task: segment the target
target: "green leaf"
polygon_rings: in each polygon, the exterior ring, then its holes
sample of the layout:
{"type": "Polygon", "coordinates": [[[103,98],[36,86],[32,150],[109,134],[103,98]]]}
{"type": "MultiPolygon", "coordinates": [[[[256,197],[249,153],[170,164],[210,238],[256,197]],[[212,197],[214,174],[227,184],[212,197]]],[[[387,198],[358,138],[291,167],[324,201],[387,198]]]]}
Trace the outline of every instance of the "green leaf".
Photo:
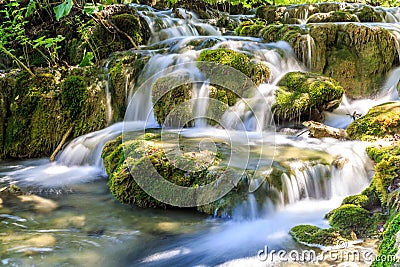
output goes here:
{"type": "Polygon", "coordinates": [[[105,7],[101,4],[95,4],[97,5],[87,3],[84,7],[84,12],[88,15],[92,15],[94,13],[102,11],[104,8],[105,7]]]}
{"type": "Polygon", "coordinates": [[[87,52],[83,57],[81,63],[80,61],[79,67],[84,67],[93,65],[93,64],[92,60],[94,59],[94,55],[93,52],[87,52]]]}
{"type": "Polygon", "coordinates": [[[26,10],[25,17],[26,18],[32,15],[36,9],[36,2],[34,0],[30,0],[29,4],[28,5],[26,10]]]}
{"type": "Polygon", "coordinates": [[[60,4],[53,8],[54,11],[56,15],[56,20],[58,21],[63,17],[67,16],[70,12],[72,8],[73,4],[72,0],[65,0],[64,2],[60,4]]]}

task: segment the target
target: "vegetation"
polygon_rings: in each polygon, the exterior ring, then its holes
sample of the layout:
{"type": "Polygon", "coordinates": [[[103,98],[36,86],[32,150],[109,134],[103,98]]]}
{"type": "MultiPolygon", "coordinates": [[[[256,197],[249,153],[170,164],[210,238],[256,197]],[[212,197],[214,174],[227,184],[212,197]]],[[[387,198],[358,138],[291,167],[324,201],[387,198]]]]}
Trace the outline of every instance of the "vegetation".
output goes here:
{"type": "Polygon", "coordinates": [[[398,258],[394,256],[398,253],[398,234],[400,230],[400,214],[397,214],[390,222],[387,228],[383,234],[383,239],[379,247],[379,252],[377,256],[371,266],[374,267],[387,267],[392,266],[396,263],[398,263],[398,258]]]}
{"type": "Polygon", "coordinates": [[[326,229],[322,229],[316,226],[310,225],[299,225],[292,228],[289,233],[297,242],[310,246],[333,246],[337,245],[342,241],[347,239],[342,236],[339,230],[332,228],[326,229]]]}
{"type": "Polygon", "coordinates": [[[276,101],[272,108],[273,112],[278,118],[290,121],[302,117],[307,117],[318,121],[322,120],[319,117],[321,112],[325,110],[332,110],[338,106],[341,101],[343,90],[341,86],[333,79],[314,73],[290,72],[283,77],[279,83],[280,88],[276,90],[276,101]]]}
{"type": "MultiPolygon", "coordinates": [[[[109,176],[109,186],[112,193],[116,198],[123,203],[133,204],[143,208],[166,208],[168,205],[157,200],[148,195],[136,182],[131,173],[138,175],[148,175],[152,173],[158,173],[167,180],[179,186],[192,187],[197,187],[211,182],[224,172],[224,167],[219,166],[221,158],[219,153],[208,151],[198,151],[195,147],[188,144],[181,148],[184,152],[181,156],[176,156],[171,160],[171,153],[167,159],[168,148],[162,147],[161,134],[150,130],[146,134],[138,136],[129,141],[123,142],[121,136],[107,143],[103,151],[102,158],[103,156],[106,171],[109,176]],[[213,159],[210,163],[209,159],[213,159]]],[[[165,189],[159,186],[157,189],[162,194],[170,194],[165,189]]]]}
{"type": "Polygon", "coordinates": [[[367,114],[359,119],[356,120],[349,125],[346,130],[348,135],[350,139],[369,140],[379,138],[392,137],[396,134],[400,134],[400,102],[395,102],[391,103],[387,103],[380,105],[376,106],[369,110],[367,114]]]}

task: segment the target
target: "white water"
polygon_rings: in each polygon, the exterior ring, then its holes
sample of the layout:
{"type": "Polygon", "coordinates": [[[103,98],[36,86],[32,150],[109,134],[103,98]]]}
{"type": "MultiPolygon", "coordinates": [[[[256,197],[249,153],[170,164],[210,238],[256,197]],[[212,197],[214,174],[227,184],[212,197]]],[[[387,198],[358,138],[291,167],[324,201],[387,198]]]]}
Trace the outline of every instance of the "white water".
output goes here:
{"type": "MultiPolygon", "coordinates": [[[[305,65],[309,68],[311,64],[312,41],[308,39],[304,65],[296,59],[292,50],[287,43],[263,44],[258,38],[220,37],[201,40],[217,40],[211,48],[225,47],[252,55],[254,61],[261,61],[268,65],[273,73],[271,79],[260,86],[254,97],[243,102],[239,102],[225,114],[222,120],[226,129],[215,129],[207,126],[203,119],[196,121],[197,128],[182,130],[182,136],[197,138],[219,138],[227,140],[236,145],[256,145],[264,144],[309,149],[319,152],[327,152],[333,156],[346,158],[347,162],[341,170],[329,165],[294,159],[288,162],[291,172],[283,175],[284,189],[279,194],[280,202],[275,202],[266,196],[264,203],[258,203],[254,194],[248,194],[247,198],[236,206],[232,215],[233,219],[226,222],[212,224],[208,232],[184,239],[173,240],[166,246],[144,249],[140,257],[132,261],[139,264],[149,264],[154,266],[193,265],[194,261],[198,265],[244,266],[265,266],[254,257],[259,249],[263,249],[265,245],[275,248],[288,248],[294,245],[287,233],[296,224],[312,224],[322,227],[328,226],[322,215],[337,207],[345,196],[358,193],[367,186],[371,175],[371,164],[365,154],[365,143],[347,142],[328,139],[319,140],[278,134],[263,135],[265,128],[256,118],[260,118],[265,122],[271,122],[272,117],[268,109],[274,101],[274,89],[280,78],[289,71],[305,70],[305,65]],[[246,102],[255,111],[250,113],[246,102]]],[[[132,131],[157,126],[152,110],[151,86],[156,79],[165,75],[180,74],[190,75],[193,81],[204,81],[195,99],[196,116],[202,118],[208,101],[208,90],[206,81],[193,62],[203,48],[190,46],[190,41],[195,40],[199,34],[195,25],[202,27],[203,31],[216,35],[216,29],[207,29],[193,14],[180,10],[181,16],[186,16],[185,20],[170,17],[172,11],[156,12],[150,8],[141,13],[151,25],[153,36],[149,43],[158,45],[168,53],[154,54],[144,68],[138,80],[137,86],[128,92],[130,101],[125,118],[126,122],[114,124],[105,129],[79,137],[66,146],[55,162],[41,161],[28,167],[10,173],[4,178],[30,185],[39,185],[45,187],[59,187],[93,180],[104,174],[101,156],[101,152],[105,143],[119,135],[123,130],[132,131]]],[[[344,128],[352,120],[346,113],[359,112],[363,114],[372,106],[393,99],[398,99],[396,88],[399,78],[400,68],[392,72],[380,95],[374,99],[350,101],[345,97],[340,107],[332,113],[325,114],[329,125],[344,128]]],[[[262,184],[257,184],[252,187],[263,189],[262,184]]],[[[140,247],[147,248],[144,242],[140,247]]],[[[234,163],[241,167],[241,162],[234,163]]]]}

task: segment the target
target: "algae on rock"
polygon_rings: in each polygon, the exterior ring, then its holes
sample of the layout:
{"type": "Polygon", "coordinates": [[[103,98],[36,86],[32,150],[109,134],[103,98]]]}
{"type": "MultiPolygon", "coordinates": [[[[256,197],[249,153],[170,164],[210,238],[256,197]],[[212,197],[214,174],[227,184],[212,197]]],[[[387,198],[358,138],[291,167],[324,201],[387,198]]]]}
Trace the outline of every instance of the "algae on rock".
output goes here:
{"type": "Polygon", "coordinates": [[[321,112],[326,110],[330,111],[337,107],[340,104],[343,93],[342,87],[333,79],[314,73],[290,72],[283,77],[279,83],[280,88],[276,90],[276,103],[271,107],[276,117],[284,120],[291,121],[301,118],[307,117],[308,120],[311,119],[318,121],[322,121],[321,112]]]}
{"type": "Polygon", "coordinates": [[[351,23],[347,24],[342,24],[322,23],[324,24],[296,25],[269,25],[262,30],[261,34],[264,39],[269,42],[275,42],[279,40],[287,41],[293,48],[298,58],[306,64],[309,59],[304,57],[304,49],[309,49],[311,53],[311,71],[320,73],[333,78],[344,88],[346,95],[352,98],[357,98],[368,97],[376,93],[379,89],[387,72],[392,68],[397,54],[396,41],[394,36],[387,30],[377,26],[369,26],[359,25],[351,23]],[[307,38],[311,38],[310,43],[307,38]]]}
{"type": "Polygon", "coordinates": [[[367,114],[360,118],[354,121],[348,126],[346,130],[349,138],[354,139],[364,140],[381,138],[390,137],[400,134],[400,102],[391,102],[376,106],[370,109],[367,114]]]}

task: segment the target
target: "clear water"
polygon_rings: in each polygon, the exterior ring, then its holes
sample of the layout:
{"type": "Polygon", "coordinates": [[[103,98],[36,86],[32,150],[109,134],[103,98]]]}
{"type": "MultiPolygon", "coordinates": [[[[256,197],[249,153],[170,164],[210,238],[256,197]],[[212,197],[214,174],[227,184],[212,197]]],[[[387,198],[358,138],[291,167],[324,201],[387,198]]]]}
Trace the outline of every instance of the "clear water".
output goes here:
{"type": "MultiPolygon", "coordinates": [[[[119,135],[124,129],[135,130],[157,125],[153,116],[150,89],[153,81],[164,75],[184,70],[196,79],[202,75],[193,63],[202,49],[224,47],[248,54],[257,62],[263,62],[270,67],[273,76],[258,88],[258,97],[264,99],[268,105],[273,103],[275,86],[281,76],[290,71],[306,70],[311,65],[312,39],[306,39],[304,56],[308,62],[298,62],[289,44],[282,42],[266,44],[257,38],[222,36],[220,30],[197,18],[195,14],[179,9],[181,19],[175,18],[172,11],[157,11],[149,7],[135,6],[151,25],[152,37],[147,46],[141,47],[141,52],[152,56],[139,77],[138,86],[145,89],[135,94],[135,88],[126,89],[131,101],[126,114],[126,123],[120,122],[100,131],[80,137],[72,141],[58,157],[56,162],[51,163],[46,159],[23,161],[0,161],[0,188],[15,183],[31,195],[18,198],[0,192],[0,265],[9,266],[267,266],[257,258],[257,252],[267,246],[271,249],[305,249],[292,241],[287,232],[295,225],[304,223],[327,227],[327,222],[323,218],[324,214],[339,205],[344,196],[358,193],[367,185],[371,175],[371,165],[365,154],[365,144],[332,140],[316,140],[277,133],[272,140],[277,146],[276,161],[286,161],[292,170],[291,174],[284,177],[286,191],[280,195],[282,200],[279,205],[268,198],[260,205],[252,194],[236,206],[230,219],[217,219],[190,209],[163,210],[141,209],[121,204],[113,198],[108,189],[100,155],[105,142],[119,135]],[[333,158],[343,156],[349,160],[341,170],[328,166],[309,167],[307,162],[315,158],[333,158]],[[321,173],[329,174],[329,192],[322,191],[321,173]]],[[[261,130],[240,102],[235,107],[224,115],[223,120],[230,130],[224,131],[208,127],[200,119],[195,128],[184,131],[184,137],[198,139],[223,138],[227,133],[231,141],[240,141],[243,135],[231,130],[238,129],[234,117],[238,117],[243,125],[242,130],[252,130],[258,132],[244,132],[251,137],[246,144],[257,147],[261,130]]],[[[389,77],[381,95],[374,99],[351,101],[345,98],[340,108],[333,113],[326,114],[327,124],[343,128],[350,123],[348,113],[367,110],[373,105],[398,98],[396,87],[399,77],[397,68],[389,77]]],[[[202,116],[202,110],[207,103],[207,89],[198,95],[198,116],[202,116]]],[[[398,21],[397,10],[387,10],[388,21],[398,21]]],[[[256,105],[264,118],[269,118],[268,106],[256,105]]],[[[250,153],[270,159],[274,155],[254,149],[250,153]]],[[[394,24],[392,31],[398,33],[398,27],[394,24]]],[[[249,185],[256,189],[260,184],[249,185]]]]}

